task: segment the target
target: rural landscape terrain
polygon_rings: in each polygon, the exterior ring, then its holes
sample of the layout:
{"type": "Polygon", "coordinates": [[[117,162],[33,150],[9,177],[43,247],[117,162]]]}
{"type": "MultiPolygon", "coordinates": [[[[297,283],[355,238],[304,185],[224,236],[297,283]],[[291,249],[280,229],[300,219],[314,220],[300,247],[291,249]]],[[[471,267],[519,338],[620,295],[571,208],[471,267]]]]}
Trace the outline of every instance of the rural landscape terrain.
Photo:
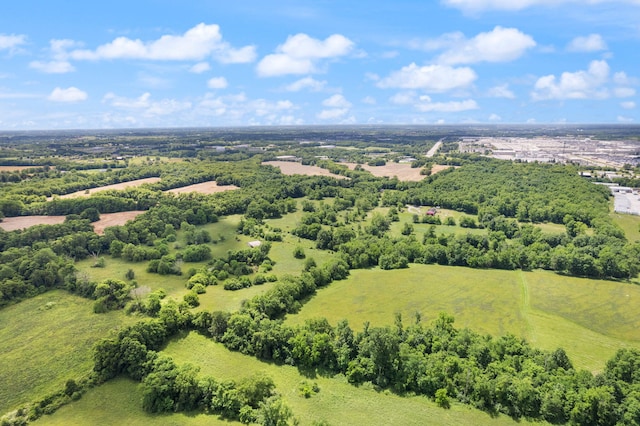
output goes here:
{"type": "Polygon", "coordinates": [[[0,132],[0,416],[2,425],[170,424],[355,425],[510,425],[523,424],[640,425],[640,234],[640,126],[459,126],[316,126],[0,132]]]}

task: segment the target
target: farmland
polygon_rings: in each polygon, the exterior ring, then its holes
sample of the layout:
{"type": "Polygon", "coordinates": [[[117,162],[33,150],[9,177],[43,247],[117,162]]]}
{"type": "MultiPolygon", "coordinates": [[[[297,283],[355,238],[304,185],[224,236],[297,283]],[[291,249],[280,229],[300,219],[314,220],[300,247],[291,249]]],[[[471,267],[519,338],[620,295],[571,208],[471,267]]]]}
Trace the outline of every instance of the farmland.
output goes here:
{"type": "MultiPolygon", "coordinates": [[[[614,369],[633,362],[640,347],[638,300],[640,218],[611,213],[610,192],[580,176],[578,166],[499,161],[456,151],[457,144],[438,134],[414,134],[415,142],[382,134],[360,141],[357,130],[332,139],[325,133],[256,132],[198,133],[199,145],[154,137],[152,146],[144,136],[126,135],[126,157],[92,158],[82,149],[67,159],[43,156],[28,160],[43,166],[25,174],[15,170],[2,172],[0,251],[0,342],[0,412],[11,412],[5,421],[36,420],[40,424],[85,424],[91,421],[136,424],[260,422],[271,409],[290,423],[362,424],[373,421],[395,424],[449,424],[580,423],[581,401],[594,392],[607,401],[609,388],[626,392],[635,385],[614,369]],[[424,155],[437,139],[444,142],[433,158],[424,155]],[[258,399],[251,386],[265,387],[258,399]],[[563,408],[549,410],[559,397],[563,408]],[[271,161],[288,156],[300,161],[271,161]],[[506,395],[518,388],[517,398],[506,395]]],[[[623,394],[613,403],[618,417],[631,412],[633,394],[623,394]]],[[[116,155],[119,144],[111,137],[107,146],[116,155]]]]}

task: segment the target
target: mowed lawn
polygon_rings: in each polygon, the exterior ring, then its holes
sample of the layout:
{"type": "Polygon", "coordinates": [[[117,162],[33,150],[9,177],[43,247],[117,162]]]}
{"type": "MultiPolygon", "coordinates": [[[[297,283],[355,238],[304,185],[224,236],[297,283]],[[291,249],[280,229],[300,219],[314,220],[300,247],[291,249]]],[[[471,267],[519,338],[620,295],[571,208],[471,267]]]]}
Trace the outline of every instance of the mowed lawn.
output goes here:
{"type": "Polygon", "coordinates": [[[536,347],[552,350],[563,346],[577,367],[599,372],[618,349],[624,347],[640,347],[640,286],[627,283],[566,277],[547,271],[522,272],[518,271],[483,270],[435,265],[411,265],[409,269],[386,271],[376,269],[351,271],[351,276],[346,280],[334,282],[328,287],[320,290],[298,313],[287,318],[289,324],[301,324],[306,318],[325,317],[333,324],[346,318],[354,329],[361,330],[366,320],[373,326],[392,325],[395,313],[401,313],[405,324],[413,320],[416,312],[420,313],[424,322],[431,322],[441,312],[453,314],[457,328],[468,327],[480,333],[499,336],[511,333],[526,339],[536,347]]]}
{"type": "Polygon", "coordinates": [[[93,301],[78,297],[61,290],[54,290],[0,310],[0,392],[0,416],[8,411],[16,408],[20,405],[42,397],[51,392],[62,389],[68,379],[76,379],[87,375],[93,366],[92,357],[93,344],[98,340],[108,335],[109,331],[134,321],[121,311],[102,314],[93,314],[93,301]]]}

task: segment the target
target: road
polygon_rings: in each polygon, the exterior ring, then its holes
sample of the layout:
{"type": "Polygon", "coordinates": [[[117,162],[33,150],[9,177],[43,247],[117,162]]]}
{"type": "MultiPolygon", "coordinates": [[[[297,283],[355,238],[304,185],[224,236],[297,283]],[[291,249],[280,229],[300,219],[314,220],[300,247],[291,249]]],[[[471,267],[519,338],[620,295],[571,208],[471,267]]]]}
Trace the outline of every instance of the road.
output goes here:
{"type": "Polygon", "coordinates": [[[443,143],[443,139],[441,139],[427,152],[426,157],[429,158],[433,157],[437,152],[439,150],[443,143]]]}

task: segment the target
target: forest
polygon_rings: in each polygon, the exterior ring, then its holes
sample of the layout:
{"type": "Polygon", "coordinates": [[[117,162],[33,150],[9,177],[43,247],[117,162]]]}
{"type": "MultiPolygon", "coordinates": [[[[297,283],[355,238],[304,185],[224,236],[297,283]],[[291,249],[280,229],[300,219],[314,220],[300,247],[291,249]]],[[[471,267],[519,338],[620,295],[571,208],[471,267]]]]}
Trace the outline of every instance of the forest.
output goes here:
{"type": "MultiPolygon", "coordinates": [[[[455,325],[455,317],[445,311],[427,323],[418,311],[412,319],[390,311],[391,325],[354,328],[345,320],[332,324],[323,317],[292,326],[286,316],[300,311],[319,290],[349,276],[352,270],[378,268],[382,271],[408,268],[419,263],[493,270],[552,271],[559,275],[609,280],[636,287],[640,261],[640,242],[630,238],[610,214],[611,191],[580,176],[580,165],[509,162],[455,152],[455,135],[436,128],[423,135],[410,130],[381,132],[336,132],[326,150],[326,132],[309,129],[301,134],[249,133],[244,140],[221,133],[205,144],[203,134],[174,139],[143,156],[116,159],[109,153],[87,155],[87,142],[66,145],[65,155],[51,155],[52,144],[26,159],[29,138],[2,149],[1,164],[29,168],[0,172],[0,218],[41,215],[65,217],[62,223],[9,231],[0,228],[0,309],[5,309],[58,288],[88,300],[96,316],[120,310],[133,322],[101,338],[94,347],[91,370],[81,377],[70,377],[58,391],[23,402],[1,419],[4,426],[30,423],[82,398],[91,389],[120,376],[140,382],[143,410],[148,413],[202,412],[247,424],[295,424],[298,420],[270,377],[263,374],[232,382],[200,373],[196,366],[177,363],[162,350],[175,337],[193,331],[233,351],[280,365],[291,365],[306,375],[343,376],[354,387],[366,385],[400,395],[424,395],[444,410],[463,403],[493,415],[559,424],[640,425],[640,346],[622,348],[596,373],[575,368],[565,349],[541,350],[514,334],[486,335],[455,325]],[[367,164],[374,158],[393,163],[410,156],[425,178],[413,182],[373,175],[360,167],[350,168],[345,163],[367,164]],[[202,296],[215,285],[231,293],[264,286],[234,311],[212,310],[200,305],[202,296]],[[220,256],[215,248],[230,238],[208,232],[206,227],[234,214],[241,217],[235,234],[260,242],[256,247],[238,246],[220,256]],[[180,299],[169,296],[161,289],[136,297],[139,264],[149,276],[181,280],[186,291],[180,299]],[[322,167],[337,176],[285,175],[277,168],[261,162],[294,154],[302,164],[322,167]],[[285,241],[298,241],[291,257],[303,262],[297,273],[276,274],[273,252],[285,241]],[[104,213],[144,211],[131,221],[95,232],[93,226],[104,213]],[[94,280],[79,270],[78,263],[90,259],[94,268],[107,270],[114,260],[129,266],[128,271],[113,270],[108,279],[94,280]],[[210,181],[239,188],[212,194],[168,192],[173,189],[210,181]],[[119,190],[92,191],[103,186],[153,177],[159,181],[119,190]],[[437,157],[423,158],[429,147],[442,138],[450,139],[437,157]],[[290,230],[272,224],[296,215],[290,230]],[[425,215],[422,206],[457,213],[425,215]],[[444,171],[430,173],[434,164],[446,166],[444,171]],[[64,197],[83,190],[87,196],[64,197]],[[399,222],[410,211],[412,220],[399,222]],[[208,147],[227,146],[224,151],[208,147]]],[[[106,134],[110,151],[118,140],[130,147],[116,154],[143,151],[158,135],[125,136],[106,134]]],[[[310,397],[317,391],[311,384],[300,391],[310,397]]]]}

